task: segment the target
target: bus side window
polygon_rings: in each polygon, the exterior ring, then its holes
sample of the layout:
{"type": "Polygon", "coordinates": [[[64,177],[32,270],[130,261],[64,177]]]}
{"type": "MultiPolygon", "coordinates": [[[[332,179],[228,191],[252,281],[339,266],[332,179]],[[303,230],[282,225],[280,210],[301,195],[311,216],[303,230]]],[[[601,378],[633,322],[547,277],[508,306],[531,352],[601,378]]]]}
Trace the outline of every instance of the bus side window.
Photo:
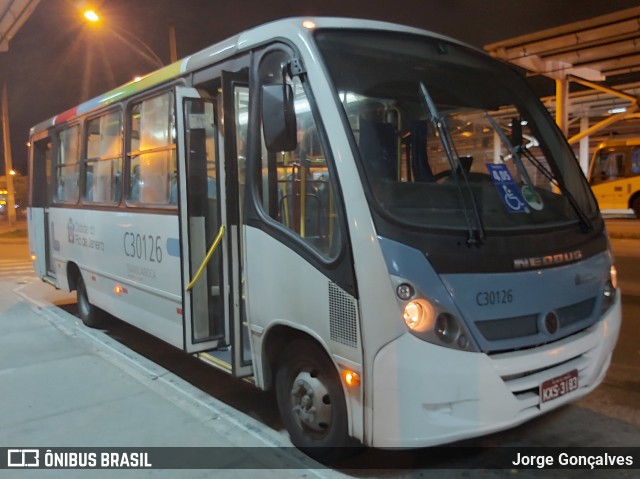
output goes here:
{"type": "Polygon", "coordinates": [[[79,127],[75,125],[58,132],[58,148],[56,162],[56,184],[55,201],[65,203],[77,203],[79,192],[78,182],[79,178],[79,164],[80,160],[79,139],[79,127]]]}
{"type": "Polygon", "coordinates": [[[624,154],[625,153],[613,150],[601,150],[598,154],[591,180],[591,184],[597,184],[603,182],[614,180],[624,175],[624,154]]]}
{"type": "Polygon", "coordinates": [[[636,175],[640,174],[640,147],[635,147],[632,149],[631,156],[631,173],[632,175],[636,175]]]}
{"type": "Polygon", "coordinates": [[[105,203],[114,203],[119,201],[119,182],[122,172],[121,114],[118,110],[91,120],[87,124],[87,155],[85,171],[85,183],[84,200],[88,202],[105,203]]]}
{"type": "MultiPolygon", "coordinates": [[[[289,80],[293,89],[297,129],[297,145],[294,150],[274,153],[267,150],[263,137],[261,153],[262,161],[262,205],[265,212],[273,219],[287,228],[327,258],[336,258],[340,247],[340,230],[337,219],[335,192],[332,186],[332,168],[327,159],[327,152],[321,140],[320,130],[310,107],[311,102],[299,77],[295,77],[289,80]]],[[[282,64],[288,60],[288,56],[283,52],[273,52],[264,57],[261,64],[261,75],[264,84],[282,80],[282,64]]]]}
{"type": "Polygon", "coordinates": [[[175,127],[173,101],[173,96],[170,91],[144,100],[134,105],[130,112],[130,143],[127,155],[129,159],[129,183],[127,191],[127,202],[142,206],[170,206],[175,208],[178,197],[172,198],[172,190],[174,175],[177,170],[174,133],[175,127]]]}

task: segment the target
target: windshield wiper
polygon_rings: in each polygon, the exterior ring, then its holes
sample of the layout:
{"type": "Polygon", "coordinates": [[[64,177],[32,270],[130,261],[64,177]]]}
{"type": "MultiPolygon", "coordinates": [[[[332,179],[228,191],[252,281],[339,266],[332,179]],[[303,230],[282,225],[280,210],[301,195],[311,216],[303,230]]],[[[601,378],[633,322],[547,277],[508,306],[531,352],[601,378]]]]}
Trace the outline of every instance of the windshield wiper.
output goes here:
{"type": "MultiPolygon", "coordinates": [[[[550,183],[563,193],[576,213],[580,222],[582,231],[586,233],[592,230],[593,226],[591,222],[579,205],[570,191],[562,181],[554,176],[529,150],[521,141],[517,146],[512,143],[491,115],[485,114],[486,117],[502,141],[509,150],[514,160],[517,169],[527,186],[535,193],[535,187],[524,166],[521,160],[521,152],[550,183]]],[[[513,123],[519,120],[513,119],[513,123]]]]}
{"type": "Polygon", "coordinates": [[[587,233],[593,230],[593,224],[584,212],[573,195],[565,184],[563,179],[555,177],[529,150],[525,145],[522,144],[517,147],[531,163],[556,187],[562,192],[567,199],[574,210],[580,222],[582,231],[587,233]]]}
{"type": "Polygon", "coordinates": [[[475,196],[456,150],[455,145],[449,134],[444,118],[440,117],[434,102],[427,90],[423,82],[420,82],[420,91],[422,99],[431,115],[432,121],[440,139],[444,149],[451,168],[451,174],[455,181],[463,204],[463,208],[468,230],[467,244],[480,244],[484,242],[484,229],[481,217],[475,196]],[[461,175],[468,193],[468,199],[464,192],[458,175],[461,175]],[[476,225],[475,230],[469,213],[470,208],[473,212],[476,225]],[[457,161],[457,166],[454,158],[454,154],[457,161]],[[467,206],[469,200],[471,205],[467,206]]]}
{"type": "Polygon", "coordinates": [[[515,147],[514,146],[492,116],[487,113],[485,116],[502,141],[509,150],[513,158],[517,170],[526,184],[532,189],[535,188],[533,183],[521,160],[520,149],[515,147]]]}

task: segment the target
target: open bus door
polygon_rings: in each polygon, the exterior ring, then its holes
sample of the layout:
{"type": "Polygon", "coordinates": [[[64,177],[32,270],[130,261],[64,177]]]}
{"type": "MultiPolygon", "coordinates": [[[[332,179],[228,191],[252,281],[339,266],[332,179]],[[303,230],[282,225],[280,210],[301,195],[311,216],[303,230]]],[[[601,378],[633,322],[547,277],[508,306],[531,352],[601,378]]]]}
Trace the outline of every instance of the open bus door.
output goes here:
{"type": "Polygon", "coordinates": [[[209,96],[201,89],[179,87],[176,91],[178,118],[178,134],[182,137],[178,143],[183,146],[177,153],[185,158],[179,160],[181,237],[182,243],[185,351],[195,353],[206,361],[237,376],[246,376],[252,373],[248,338],[242,319],[244,315],[241,290],[242,258],[241,253],[239,191],[243,190],[238,179],[238,162],[236,130],[233,126],[239,94],[246,94],[243,104],[248,101],[248,84],[246,75],[225,73],[216,80],[222,85],[222,96],[217,89],[209,89],[209,96]],[[244,84],[235,84],[240,78],[244,84]],[[221,119],[226,126],[223,131],[221,119]]]}
{"type": "Polygon", "coordinates": [[[29,202],[29,218],[30,250],[37,258],[34,267],[39,277],[52,280],[55,276],[55,266],[51,249],[55,249],[58,238],[50,238],[49,207],[51,195],[51,138],[47,136],[42,138],[32,138],[31,157],[29,177],[31,184],[29,202]]]}

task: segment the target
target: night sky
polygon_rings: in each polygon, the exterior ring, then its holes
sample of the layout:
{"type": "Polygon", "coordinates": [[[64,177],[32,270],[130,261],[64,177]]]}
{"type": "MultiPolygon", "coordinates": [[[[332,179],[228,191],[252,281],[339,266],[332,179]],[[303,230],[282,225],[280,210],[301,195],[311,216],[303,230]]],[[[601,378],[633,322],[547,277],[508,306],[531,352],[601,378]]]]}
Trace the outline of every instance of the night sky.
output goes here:
{"type": "MultiPolygon", "coordinates": [[[[369,18],[411,25],[453,37],[479,47],[486,44],[567,23],[637,6],[637,0],[425,0],[175,0],[97,0],[93,2],[78,0],[41,0],[39,6],[10,43],[8,52],[0,54],[0,78],[8,84],[13,163],[18,172],[26,173],[28,130],[35,124],[132,79],[135,75],[149,73],[159,66],[141,52],[144,48],[135,37],[149,45],[165,65],[169,63],[169,25],[175,26],[179,59],[214,43],[258,24],[289,16],[340,16],[369,18]],[[81,14],[82,3],[89,4],[102,16],[102,24],[97,27],[84,21],[81,14]]],[[[2,162],[0,173],[5,174],[2,162]]]]}

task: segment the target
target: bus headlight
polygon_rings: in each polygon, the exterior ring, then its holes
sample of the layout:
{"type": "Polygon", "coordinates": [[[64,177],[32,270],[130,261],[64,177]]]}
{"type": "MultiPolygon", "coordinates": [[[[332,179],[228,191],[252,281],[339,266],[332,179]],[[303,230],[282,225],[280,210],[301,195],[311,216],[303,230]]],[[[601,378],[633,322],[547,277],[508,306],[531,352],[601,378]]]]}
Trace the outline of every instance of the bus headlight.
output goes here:
{"type": "Polygon", "coordinates": [[[415,298],[404,304],[403,317],[405,324],[411,333],[419,338],[434,344],[446,347],[468,351],[477,351],[462,321],[453,314],[423,298],[415,298]]]}
{"type": "Polygon", "coordinates": [[[414,300],[407,303],[404,309],[403,316],[405,323],[410,330],[418,332],[424,332],[432,328],[435,315],[434,307],[428,301],[422,300],[414,300]]]}

